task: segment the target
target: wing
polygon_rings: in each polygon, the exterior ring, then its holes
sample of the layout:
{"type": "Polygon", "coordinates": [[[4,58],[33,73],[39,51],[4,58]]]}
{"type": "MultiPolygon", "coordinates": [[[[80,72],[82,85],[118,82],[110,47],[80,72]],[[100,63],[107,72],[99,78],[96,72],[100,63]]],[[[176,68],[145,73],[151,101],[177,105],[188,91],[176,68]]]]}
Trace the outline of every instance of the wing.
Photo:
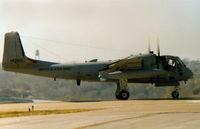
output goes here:
{"type": "Polygon", "coordinates": [[[104,68],[100,70],[99,75],[100,80],[104,81],[110,79],[121,79],[125,78],[128,79],[135,79],[144,78],[155,77],[159,75],[161,75],[166,73],[167,72],[159,69],[144,69],[144,62],[143,58],[139,57],[134,57],[132,58],[125,58],[117,61],[105,66],[104,68]]]}
{"type": "Polygon", "coordinates": [[[113,73],[117,73],[117,74],[122,71],[133,70],[138,70],[143,68],[143,59],[141,58],[136,58],[138,57],[130,58],[129,57],[119,60],[116,61],[112,63],[105,66],[104,67],[104,68],[100,70],[99,75],[100,80],[102,80],[103,81],[108,79],[109,77],[107,76],[111,74],[114,75],[113,73]]]}
{"type": "Polygon", "coordinates": [[[133,70],[138,70],[143,68],[143,59],[141,58],[137,58],[138,57],[134,58],[125,58],[117,61],[105,66],[104,68],[100,70],[100,72],[104,72],[107,73],[117,71],[133,70]]]}

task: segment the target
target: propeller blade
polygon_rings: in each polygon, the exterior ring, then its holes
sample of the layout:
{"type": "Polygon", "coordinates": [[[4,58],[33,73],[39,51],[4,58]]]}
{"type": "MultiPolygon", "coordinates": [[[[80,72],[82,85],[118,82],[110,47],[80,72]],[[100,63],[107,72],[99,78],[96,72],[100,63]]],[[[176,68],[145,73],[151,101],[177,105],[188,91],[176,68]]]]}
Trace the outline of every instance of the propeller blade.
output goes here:
{"type": "Polygon", "coordinates": [[[200,73],[193,73],[194,77],[199,77],[200,75],[200,73]]]}
{"type": "Polygon", "coordinates": [[[160,49],[159,40],[159,36],[158,35],[156,36],[157,42],[157,48],[158,56],[160,56],[160,49]]]}
{"type": "Polygon", "coordinates": [[[148,45],[148,53],[151,53],[151,49],[150,42],[150,37],[147,37],[148,45]]]}

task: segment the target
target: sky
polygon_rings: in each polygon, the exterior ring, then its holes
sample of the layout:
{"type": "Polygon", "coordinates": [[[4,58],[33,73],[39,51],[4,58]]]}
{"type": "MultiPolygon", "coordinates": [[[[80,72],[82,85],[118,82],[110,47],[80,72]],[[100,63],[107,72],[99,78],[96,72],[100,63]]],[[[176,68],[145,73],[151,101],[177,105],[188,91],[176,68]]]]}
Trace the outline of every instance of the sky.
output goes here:
{"type": "Polygon", "coordinates": [[[0,0],[0,58],[2,58],[3,52],[4,33],[11,31],[18,31],[20,35],[25,52],[28,57],[35,58],[35,52],[38,48],[40,52],[40,59],[43,60],[61,62],[80,62],[97,58],[102,61],[123,58],[132,54],[147,53],[147,38],[149,35],[151,42],[151,47],[156,53],[156,36],[159,35],[159,38],[161,50],[161,55],[174,55],[182,58],[195,59],[200,59],[200,50],[199,52],[200,44],[200,0],[0,0]]]}

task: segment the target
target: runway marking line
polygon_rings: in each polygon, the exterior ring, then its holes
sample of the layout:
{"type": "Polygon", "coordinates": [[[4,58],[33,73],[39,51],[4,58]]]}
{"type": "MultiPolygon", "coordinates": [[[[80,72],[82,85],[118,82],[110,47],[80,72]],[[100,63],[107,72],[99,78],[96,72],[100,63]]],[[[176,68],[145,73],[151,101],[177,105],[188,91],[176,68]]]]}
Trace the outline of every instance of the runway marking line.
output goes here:
{"type": "Polygon", "coordinates": [[[149,113],[151,114],[147,114],[133,117],[125,118],[114,120],[102,122],[89,125],[83,126],[76,128],[74,129],[82,129],[96,126],[107,124],[111,123],[125,120],[134,119],[146,117],[150,117],[149,116],[161,114],[162,113],[149,113]]]}
{"type": "Polygon", "coordinates": [[[156,115],[168,114],[179,113],[197,113],[195,112],[162,112],[158,113],[151,113],[138,116],[131,117],[125,118],[114,120],[102,122],[89,125],[78,127],[73,129],[81,129],[93,127],[102,125],[111,123],[116,122],[127,120],[134,119],[142,118],[156,115]]]}

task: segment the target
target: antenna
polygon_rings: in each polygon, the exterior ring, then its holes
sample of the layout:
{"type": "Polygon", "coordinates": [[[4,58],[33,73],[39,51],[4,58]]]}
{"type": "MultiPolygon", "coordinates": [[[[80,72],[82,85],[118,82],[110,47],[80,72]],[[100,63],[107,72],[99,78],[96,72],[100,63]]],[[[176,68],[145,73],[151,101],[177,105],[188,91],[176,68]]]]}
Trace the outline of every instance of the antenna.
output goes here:
{"type": "Polygon", "coordinates": [[[159,36],[158,35],[156,36],[157,42],[157,48],[158,56],[160,56],[160,49],[159,40],[159,36]]]}

